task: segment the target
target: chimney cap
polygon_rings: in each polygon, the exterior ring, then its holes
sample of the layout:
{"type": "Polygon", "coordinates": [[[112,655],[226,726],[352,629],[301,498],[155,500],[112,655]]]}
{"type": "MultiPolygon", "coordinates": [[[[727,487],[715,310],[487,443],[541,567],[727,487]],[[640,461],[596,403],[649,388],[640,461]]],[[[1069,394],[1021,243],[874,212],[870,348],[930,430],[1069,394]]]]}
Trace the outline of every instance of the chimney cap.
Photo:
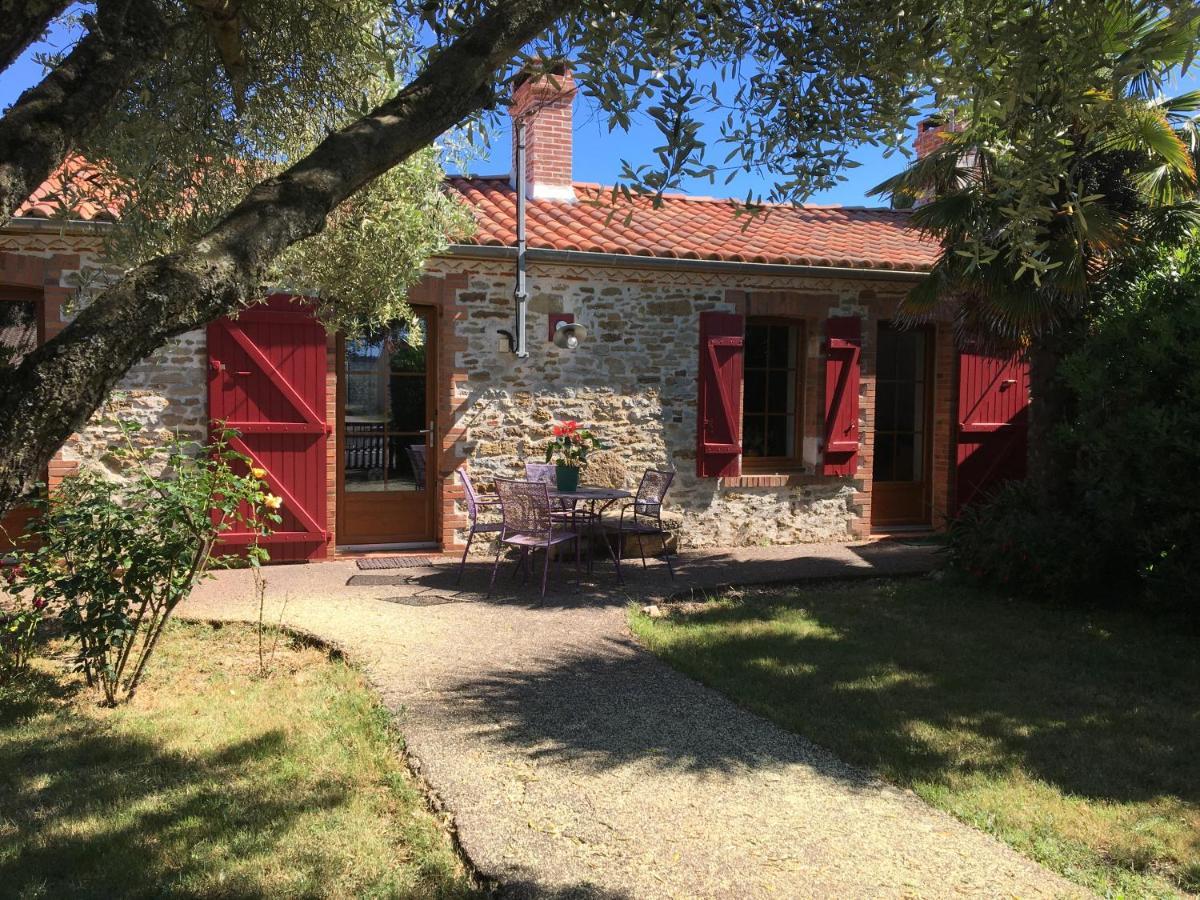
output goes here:
{"type": "Polygon", "coordinates": [[[519,73],[513,78],[512,85],[514,92],[531,79],[540,80],[547,77],[562,78],[571,78],[571,67],[566,60],[558,60],[549,62],[537,59],[531,59],[524,65],[519,73]]]}

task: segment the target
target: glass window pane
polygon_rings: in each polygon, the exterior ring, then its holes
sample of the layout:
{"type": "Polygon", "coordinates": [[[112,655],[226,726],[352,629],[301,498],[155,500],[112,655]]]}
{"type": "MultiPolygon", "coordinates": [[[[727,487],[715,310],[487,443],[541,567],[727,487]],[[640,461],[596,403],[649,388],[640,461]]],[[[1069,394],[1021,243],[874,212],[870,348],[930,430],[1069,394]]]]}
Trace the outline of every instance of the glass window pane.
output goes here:
{"type": "Polygon", "coordinates": [[[414,323],[403,323],[392,326],[387,335],[386,350],[389,356],[390,367],[393,372],[424,372],[426,351],[425,336],[422,319],[414,323]]]}
{"type": "Polygon", "coordinates": [[[770,342],[769,365],[773,368],[787,368],[791,355],[789,346],[790,342],[791,330],[787,325],[771,325],[770,330],[770,342]]]}
{"type": "Polygon", "coordinates": [[[386,488],[385,470],[387,440],[382,423],[353,423],[346,419],[344,439],[344,476],[346,490],[382,490],[386,488]]]}
{"type": "Polygon", "coordinates": [[[765,455],[773,457],[788,457],[788,447],[789,443],[787,435],[788,417],[784,416],[769,416],[766,420],[766,438],[765,455]]]}
{"type": "Polygon", "coordinates": [[[767,412],[778,414],[787,414],[793,411],[789,403],[789,398],[792,392],[789,387],[795,376],[786,370],[773,369],[768,372],[768,384],[766,408],[767,412]]]}
{"type": "Polygon", "coordinates": [[[765,411],[766,405],[766,373],[762,371],[750,370],[745,372],[744,396],[745,412],[750,413],[760,413],[765,411]]]}
{"type": "Polygon", "coordinates": [[[876,364],[876,371],[879,378],[890,378],[894,376],[895,370],[895,334],[890,328],[882,327],[878,331],[878,342],[876,364]]]}
{"type": "Polygon", "coordinates": [[[881,381],[876,383],[876,392],[875,409],[876,415],[875,426],[876,430],[888,431],[895,430],[897,426],[896,413],[896,393],[897,387],[894,383],[881,381]]]}
{"type": "Polygon", "coordinates": [[[748,457],[752,456],[757,457],[763,456],[765,449],[764,445],[765,437],[764,420],[758,416],[751,416],[744,419],[743,436],[743,455],[748,457]]]}
{"type": "Polygon", "coordinates": [[[389,439],[389,456],[388,489],[402,491],[416,491],[425,489],[426,447],[423,442],[415,442],[412,437],[397,436],[389,439]]]}
{"type": "Polygon", "coordinates": [[[914,443],[914,435],[910,433],[895,434],[895,459],[893,473],[890,480],[899,481],[911,481],[918,480],[915,466],[914,443]]]}
{"type": "Polygon", "coordinates": [[[899,431],[906,431],[911,432],[915,426],[916,404],[916,392],[910,383],[892,385],[895,398],[895,429],[899,431]]]}
{"type": "Polygon", "coordinates": [[[767,352],[768,326],[754,324],[750,324],[747,328],[745,346],[745,367],[761,368],[767,366],[767,352]]]}
{"type": "Polygon", "coordinates": [[[389,430],[396,432],[410,432],[419,431],[427,427],[428,421],[426,413],[426,380],[424,376],[398,375],[392,377],[391,404],[391,419],[389,430]]]}
{"type": "Polygon", "coordinates": [[[912,380],[916,374],[918,354],[919,350],[918,341],[918,334],[913,332],[901,332],[897,337],[895,362],[896,368],[896,378],[904,380],[912,380]]]}
{"type": "Polygon", "coordinates": [[[874,445],[874,471],[873,480],[880,481],[894,481],[894,460],[895,436],[889,433],[877,433],[874,445]]]}
{"type": "Polygon", "coordinates": [[[16,301],[0,300],[0,368],[15,368],[37,345],[37,337],[36,304],[30,301],[16,301]]]}

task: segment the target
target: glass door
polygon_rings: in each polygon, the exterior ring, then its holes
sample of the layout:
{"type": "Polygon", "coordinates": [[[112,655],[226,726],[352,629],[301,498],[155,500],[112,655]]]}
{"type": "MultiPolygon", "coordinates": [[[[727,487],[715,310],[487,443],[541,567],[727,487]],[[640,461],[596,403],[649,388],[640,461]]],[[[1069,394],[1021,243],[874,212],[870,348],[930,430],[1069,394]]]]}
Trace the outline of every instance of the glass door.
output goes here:
{"type": "Polygon", "coordinates": [[[926,328],[899,329],[889,323],[881,323],[878,330],[876,365],[871,520],[874,527],[926,525],[930,524],[929,479],[930,457],[929,424],[930,365],[932,333],[926,328]]]}
{"type": "Polygon", "coordinates": [[[397,323],[376,333],[344,340],[340,353],[339,404],[341,462],[340,473],[338,543],[343,545],[427,542],[433,539],[433,477],[429,462],[433,454],[434,421],[432,315],[427,311],[417,311],[412,322],[397,323]]]}

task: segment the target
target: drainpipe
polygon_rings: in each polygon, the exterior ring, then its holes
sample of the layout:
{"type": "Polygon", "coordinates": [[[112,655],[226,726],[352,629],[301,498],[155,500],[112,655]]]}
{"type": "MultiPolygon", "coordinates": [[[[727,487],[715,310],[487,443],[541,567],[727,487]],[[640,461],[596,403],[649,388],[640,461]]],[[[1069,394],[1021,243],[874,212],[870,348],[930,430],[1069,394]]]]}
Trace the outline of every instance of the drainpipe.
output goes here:
{"type": "Polygon", "coordinates": [[[510,342],[512,350],[518,358],[528,358],[528,351],[526,345],[526,319],[528,296],[526,288],[527,247],[526,236],[526,126],[523,120],[515,123],[517,130],[516,187],[517,250],[516,261],[516,282],[514,296],[516,303],[514,328],[515,336],[510,342]]]}

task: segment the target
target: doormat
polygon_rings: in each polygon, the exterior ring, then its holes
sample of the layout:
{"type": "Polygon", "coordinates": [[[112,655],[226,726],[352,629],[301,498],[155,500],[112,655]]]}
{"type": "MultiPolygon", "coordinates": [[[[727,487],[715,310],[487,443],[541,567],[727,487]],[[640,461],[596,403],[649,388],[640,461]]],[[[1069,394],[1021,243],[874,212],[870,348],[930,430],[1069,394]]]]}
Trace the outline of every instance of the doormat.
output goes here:
{"type": "Polygon", "coordinates": [[[436,565],[434,561],[428,557],[418,556],[400,556],[396,557],[361,558],[356,561],[357,567],[361,570],[373,570],[424,567],[432,567],[436,565]]]}
{"type": "Polygon", "coordinates": [[[434,595],[424,595],[422,596],[400,596],[379,598],[385,602],[414,607],[426,607],[466,601],[451,597],[434,595]]]}

